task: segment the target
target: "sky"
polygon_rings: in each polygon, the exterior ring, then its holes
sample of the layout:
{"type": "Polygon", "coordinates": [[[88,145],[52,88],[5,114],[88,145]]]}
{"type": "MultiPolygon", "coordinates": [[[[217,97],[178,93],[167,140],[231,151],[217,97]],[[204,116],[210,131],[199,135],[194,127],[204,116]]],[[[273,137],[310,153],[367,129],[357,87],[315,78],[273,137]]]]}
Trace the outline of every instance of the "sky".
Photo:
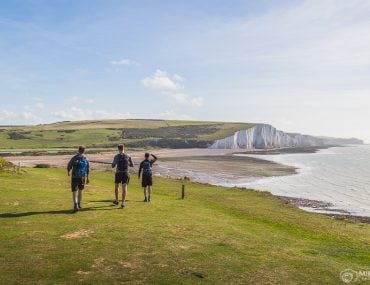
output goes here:
{"type": "Polygon", "coordinates": [[[192,0],[182,1],[160,0],[2,0],[0,4],[0,125],[35,124],[69,120],[133,118],[252,122],[271,124],[281,130],[306,134],[342,137],[359,137],[370,143],[370,0],[259,0],[192,0]]]}

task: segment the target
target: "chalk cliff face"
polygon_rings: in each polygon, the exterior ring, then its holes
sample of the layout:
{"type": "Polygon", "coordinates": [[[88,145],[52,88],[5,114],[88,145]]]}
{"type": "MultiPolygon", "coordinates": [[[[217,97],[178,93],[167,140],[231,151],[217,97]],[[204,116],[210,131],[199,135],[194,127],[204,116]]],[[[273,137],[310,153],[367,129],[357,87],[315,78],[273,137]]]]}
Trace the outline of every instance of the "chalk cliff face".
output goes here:
{"type": "MultiPolygon", "coordinates": [[[[259,124],[249,129],[236,132],[234,135],[226,138],[215,141],[211,147],[217,149],[266,149],[277,148],[296,147],[319,146],[331,145],[337,139],[331,138],[324,138],[305,135],[297,134],[288,134],[278,130],[272,126],[267,124],[259,124]]],[[[352,141],[346,142],[342,138],[340,144],[353,143],[352,141]]],[[[362,143],[359,139],[357,143],[362,143]]]]}

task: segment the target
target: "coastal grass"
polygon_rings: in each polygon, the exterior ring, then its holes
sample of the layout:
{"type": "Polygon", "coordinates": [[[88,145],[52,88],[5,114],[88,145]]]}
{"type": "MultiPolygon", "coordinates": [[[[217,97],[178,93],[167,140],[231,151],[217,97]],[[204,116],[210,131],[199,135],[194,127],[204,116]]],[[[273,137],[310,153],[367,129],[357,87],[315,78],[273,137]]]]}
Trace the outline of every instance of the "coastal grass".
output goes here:
{"type": "Polygon", "coordinates": [[[113,196],[113,172],[92,172],[91,184],[85,189],[83,210],[71,215],[71,195],[66,171],[61,169],[37,169],[25,168],[17,174],[0,170],[0,284],[214,284],[341,284],[339,273],[345,269],[368,269],[370,257],[370,225],[337,220],[327,217],[302,211],[266,193],[234,188],[230,189],[188,182],[186,186],[186,199],[180,200],[181,181],[155,178],[153,203],[142,203],[143,196],[138,179],[133,174],[130,182],[127,205],[123,210],[111,204],[113,196]]]}
{"type": "Polygon", "coordinates": [[[232,135],[234,132],[254,126],[256,124],[242,123],[234,123],[212,122],[188,121],[146,120],[103,120],[101,121],[86,121],[64,122],[31,126],[0,126],[0,149],[35,149],[68,148],[84,145],[90,148],[103,148],[112,146],[123,141],[130,147],[144,147],[148,146],[155,147],[158,143],[158,147],[171,147],[175,148],[194,147],[204,147],[216,140],[232,135]]]}

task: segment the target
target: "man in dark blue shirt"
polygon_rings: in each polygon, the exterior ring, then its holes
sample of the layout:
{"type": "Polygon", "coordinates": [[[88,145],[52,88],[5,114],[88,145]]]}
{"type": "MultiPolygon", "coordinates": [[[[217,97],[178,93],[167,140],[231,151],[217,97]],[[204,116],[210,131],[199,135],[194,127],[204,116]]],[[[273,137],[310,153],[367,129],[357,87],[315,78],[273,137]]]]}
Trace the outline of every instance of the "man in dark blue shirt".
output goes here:
{"type": "Polygon", "coordinates": [[[151,202],[152,184],[153,184],[152,179],[152,168],[153,164],[157,161],[157,157],[153,154],[145,153],[145,158],[146,159],[141,162],[138,175],[139,180],[142,172],[142,186],[144,190],[144,202],[151,202]],[[150,156],[154,157],[152,158],[154,159],[149,159],[150,156]]]}

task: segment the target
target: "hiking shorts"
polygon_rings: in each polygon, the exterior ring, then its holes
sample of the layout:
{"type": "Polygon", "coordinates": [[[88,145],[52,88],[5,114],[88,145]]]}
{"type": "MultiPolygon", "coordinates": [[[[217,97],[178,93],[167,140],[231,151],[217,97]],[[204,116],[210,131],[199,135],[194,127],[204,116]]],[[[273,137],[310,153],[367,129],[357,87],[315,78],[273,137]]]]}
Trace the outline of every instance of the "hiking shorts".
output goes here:
{"type": "Polygon", "coordinates": [[[130,179],[130,177],[128,173],[126,172],[117,172],[115,175],[115,184],[127,184],[128,186],[130,179]]]}
{"type": "Polygon", "coordinates": [[[75,177],[71,179],[71,188],[72,192],[74,192],[78,190],[84,190],[85,184],[85,179],[86,181],[85,177],[75,177]]]}
{"type": "Polygon", "coordinates": [[[142,186],[143,188],[148,186],[152,186],[153,182],[152,181],[152,175],[143,175],[142,178],[142,186]]]}

